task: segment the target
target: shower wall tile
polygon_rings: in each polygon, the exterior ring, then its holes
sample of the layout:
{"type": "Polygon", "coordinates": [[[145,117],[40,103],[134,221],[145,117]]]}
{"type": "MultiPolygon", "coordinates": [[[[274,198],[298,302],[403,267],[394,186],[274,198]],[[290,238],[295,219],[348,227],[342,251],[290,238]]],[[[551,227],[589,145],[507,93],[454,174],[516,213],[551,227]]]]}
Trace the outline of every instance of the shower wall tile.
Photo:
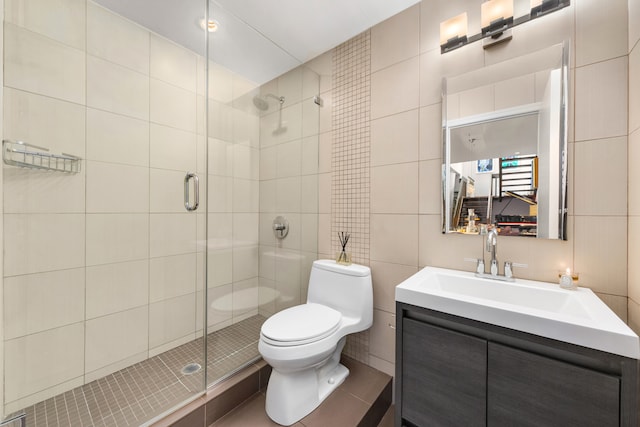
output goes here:
{"type": "Polygon", "coordinates": [[[143,28],[91,1],[87,1],[87,53],[126,67],[144,74],[149,75],[149,32],[143,28]]]}
{"type": "Polygon", "coordinates": [[[276,78],[278,86],[277,90],[278,96],[284,96],[286,104],[289,105],[300,102],[302,99],[303,72],[301,67],[297,67],[276,78]]]}
{"type": "Polygon", "coordinates": [[[318,248],[318,213],[313,213],[307,214],[303,213],[301,216],[300,231],[301,236],[300,239],[300,247],[302,251],[313,253],[317,252],[318,248]]]}
{"type": "Polygon", "coordinates": [[[172,127],[193,133],[197,132],[196,107],[196,96],[195,92],[191,92],[156,79],[152,78],[150,88],[150,118],[151,122],[172,127]]]}
{"type": "Polygon", "coordinates": [[[194,213],[185,213],[176,214],[151,214],[149,227],[150,239],[150,258],[191,253],[196,252],[196,217],[194,213]]]}
{"type": "Polygon", "coordinates": [[[83,376],[84,370],[83,351],[85,326],[81,322],[74,324],[11,340],[5,341],[5,398],[7,403],[17,400],[83,376]]]}
{"type": "Polygon", "coordinates": [[[233,243],[234,247],[239,247],[254,246],[258,244],[259,230],[259,213],[234,213],[232,218],[233,224],[233,243]]]}
{"type": "Polygon", "coordinates": [[[233,247],[233,281],[236,282],[250,279],[259,275],[259,269],[258,246],[233,247]]]}
{"type": "MultiPolygon", "coordinates": [[[[151,213],[185,213],[184,200],[184,182],[185,172],[152,168],[149,170],[150,178],[150,199],[149,204],[151,213]]],[[[203,199],[203,188],[200,188],[201,196],[200,203],[204,206],[203,199]]]]}
{"type": "Polygon", "coordinates": [[[86,158],[90,160],[113,163],[126,164],[136,166],[149,166],[149,151],[150,127],[147,121],[132,118],[125,116],[91,108],[86,108],[86,131],[87,149],[86,158]]]}
{"type": "Polygon", "coordinates": [[[89,320],[86,323],[85,372],[89,373],[140,353],[147,350],[148,335],[149,309],[147,305],[129,310],[89,320]]]}
{"type": "Polygon", "coordinates": [[[314,213],[318,212],[319,206],[319,178],[317,174],[304,176],[301,177],[301,212],[306,213],[314,213]]]}
{"type": "Polygon", "coordinates": [[[232,178],[209,175],[208,190],[209,212],[220,213],[229,212],[233,212],[233,199],[234,195],[233,190],[233,185],[234,181],[232,178]]]}
{"type": "Polygon", "coordinates": [[[4,82],[6,86],[81,104],[85,103],[85,53],[80,50],[64,45],[46,37],[7,23],[4,27],[4,82]]]}
{"type": "Polygon", "coordinates": [[[4,87],[4,107],[3,111],[4,139],[19,140],[36,145],[48,148],[53,152],[65,152],[81,157],[85,157],[85,108],[76,104],[11,88],[4,87]]]}
{"type": "Polygon", "coordinates": [[[83,213],[85,204],[85,178],[84,173],[51,175],[50,173],[19,168],[7,168],[3,170],[4,178],[4,213],[83,213]]]}
{"type": "Polygon", "coordinates": [[[86,318],[91,319],[147,305],[149,301],[149,259],[135,261],[86,267],[86,318]]]}
{"type": "Polygon", "coordinates": [[[371,71],[375,72],[381,69],[410,58],[417,56],[419,53],[420,29],[420,6],[416,5],[390,18],[371,29],[371,71]]]}
{"type": "Polygon", "coordinates": [[[266,147],[302,138],[302,107],[301,103],[297,103],[290,106],[287,101],[283,106],[281,112],[281,121],[280,118],[280,111],[274,106],[278,101],[270,102],[270,110],[274,111],[262,116],[260,122],[260,141],[261,147],[266,147]]]}
{"type": "Polygon", "coordinates": [[[237,178],[258,180],[259,176],[259,165],[260,155],[259,150],[245,145],[235,144],[233,147],[233,176],[237,178]]]}
{"type": "Polygon", "coordinates": [[[208,295],[208,327],[217,326],[214,330],[229,325],[232,319],[232,312],[231,308],[233,292],[233,287],[231,283],[227,285],[210,288],[208,295]]]}
{"type": "Polygon", "coordinates": [[[247,100],[243,100],[241,98],[233,103],[234,108],[232,112],[232,127],[233,137],[232,142],[243,146],[247,146],[258,149],[260,142],[260,128],[258,116],[250,112],[244,111],[250,108],[247,100]],[[244,103],[248,103],[244,106],[242,104],[244,103]]]}
{"type": "Polygon", "coordinates": [[[299,212],[301,208],[301,177],[293,177],[291,178],[276,179],[276,210],[282,212],[299,212]]]}
{"type": "MultiPolygon", "coordinates": [[[[276,178],[283,178],[297,176],[301,174],[301,156],[302,149],[301,144],[301,140],[297,140],[281,144],[280,144],[275,147],[276,153],[276,178]]],[[[264,150],[269,150],[268,148],[264,150]]]]}
{"type": "Polygon", "coordinates": [[[151,123],[150,128],[150,163],[151,167],[184,171],[195,171],[197,150],[196,146],[197,140],[197,134],[171,127],[151,123]]]}
{"type": "Polygon", "coordinates": [[[124,115],[143,120],[149,120],[149,77],[145,75],[124,67],[87,54],[87,106],[94,108],[124,115]]]}
{"type": "Polygon", "coordinates": [[[233,74],[231,71],[220,65],[210,61],[209,64],[209,92],[208,97],[220,103],[229,103],[234,100],[233,87],[233,74]]]}
{"type": "Polygon", "coordinates": [[[186,295],[157,302],[150,305],[149,312],[149,348],[153,349],[174,341],[187,337],[193,340],[195,331],[195,316],[196,292],[186,295]]]}
{"type": "Polygon", "coordinates": [[[196,254],[181,255],[157,258],[150,259],[150,275],[149,298],[150,302],[152,303],[189,294],[194,292],[196,288],[196,254]]]}
{"type": "Polygon", "coordinates": [[[87,214],[86,219],[86,262],[88,266],[145,259],[149,257],[149,214],[87,214]]]}
{"type": "Polygon", "coordinates": [[[224,285],[231,284],[233,280],[232,271],[233,273],[233,251],[230,247],[225,249],[216,249],[208,251],[208,287],[212,288],[224,285]]]}
{"type": "Polygon", "coordinates": [[[233,108],[230,106],[215,100],[209,97],[208,104],[209,102],[208,111],[208,127],[209,137],[210,137],[229,142],[233,142],[233,108]]]}
{"type": "Polygon", "coordinates": [[[169,40],[155,34],[151,34],[150,39],[150,76],[192,92],[196,92],[197,78],[197,56],[191,51],[184,48],[169,40]]]}
{"type": "Polygon", "coordinates": [[[250,316],[257,314],[259,302],[259,279],[256,277],[248,280],[235,282],[233,285],[232,312],[234,323],[250,316]]]}
{"type": "Polygon", "coordinates": [[[378,166],[415,161],[418,156],[419,140],[418,130],[419,110],[415,109],[406,112],[385,117],[371,121],[371,162],[372,166],[378,166]]]}
{"type": "Polygon", "coordinates": [[[141,213],[149,211],[149,169],[144,167],[99,162],[85,161],[87,185],[87,194],[86,209],[87,213],[141,213]]]}
{"type": "Polygon", "coordinates": [[[638,42],[640,39],[640,6],[634,0],[628,0],[628,13],[629,35],[628,46],[630,51],[636,47],[638,42]]]}
{"type": "MultiPolygon", "coordinates": [[[[301,175],[307,175],[318,174],[319,170],[319,150],[320,138],[317,134],[309,137],[303,138],[302,142],[301,159],[301,175]]],[[[261,158],[260,168],[261,172],[263,167],[261,158]]]]}
{"type": "Polygon", "coordinates": [[[84,247],[85,219],[83,214],[58,214],[54,215],[42,214],[4,214],[4,238],[5,246],[4,273],[5,277],[9,276],[83,267],[85,260],[84,247]]]}
{"type": "Polygon", "coordinates": [[[85,49],[85,0],[9,0],[5,2],[4,15],[5,22],[11,23],[78,49],[85,49]]]}
{"type": "Polygon", "coordinates": [[[85,280],[83,268],[27,275],[4,278],[4,336],[5,340],[36,333],[83,321],[84,317],[84,288],[85,280]]]}
{"type": "Polygon", "coordinates": [[[640,49],[637,45],[629,55],[629,123],[628,127],[630,132],[640,129],[640,49]]]}

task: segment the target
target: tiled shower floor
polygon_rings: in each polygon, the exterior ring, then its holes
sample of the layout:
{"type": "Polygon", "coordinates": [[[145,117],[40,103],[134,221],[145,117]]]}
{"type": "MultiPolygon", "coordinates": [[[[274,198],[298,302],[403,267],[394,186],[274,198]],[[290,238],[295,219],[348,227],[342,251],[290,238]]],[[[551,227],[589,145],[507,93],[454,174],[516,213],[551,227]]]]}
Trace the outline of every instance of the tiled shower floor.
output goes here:
{"type": "MultiPolygon", "coordinates": [[[[203,370],[190,375],[181,374],[181,370],[186,364],[194,362],[203,365],[202,338],[190,342],[94,381],[26,408],[28,427],[105,427],[138,426],[185,400],[203,388],[203,370]]],[[[209,334],[207,347],[209,384],[259,357],[257,346],[260,328],[266,318],[257,315],[218,331],[209,334]]]]}

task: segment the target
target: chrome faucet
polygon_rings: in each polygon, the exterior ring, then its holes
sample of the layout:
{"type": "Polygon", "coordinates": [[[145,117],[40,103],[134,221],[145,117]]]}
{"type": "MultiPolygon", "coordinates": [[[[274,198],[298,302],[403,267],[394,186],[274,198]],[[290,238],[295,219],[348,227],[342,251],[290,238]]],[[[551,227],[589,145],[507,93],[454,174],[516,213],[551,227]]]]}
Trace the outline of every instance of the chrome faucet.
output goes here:
{"type": "Polygon", "coordinates": [[[498,234],[496,228],[492,228],[487,235],[486,242],[486,251],[491,253],[491,259],[490,270],[492,276],[498,276],[498,267],[496,255],[497,251],[497,240],[498,234]]]}

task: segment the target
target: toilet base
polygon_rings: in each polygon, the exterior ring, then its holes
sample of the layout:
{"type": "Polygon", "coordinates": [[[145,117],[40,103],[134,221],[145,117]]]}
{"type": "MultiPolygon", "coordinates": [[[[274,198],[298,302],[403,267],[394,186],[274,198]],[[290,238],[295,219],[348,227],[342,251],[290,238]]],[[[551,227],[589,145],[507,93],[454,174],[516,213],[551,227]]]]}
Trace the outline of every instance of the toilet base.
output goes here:
{"type": "Polygon", "coordinates": [[[269,381],[266,396],[266,413],[274,422],[286,426],[290,426],[306,416],[319,406],[349,375],[349,371],[343,364],[339,364],[324,375],[317,375],[324,370],[313,369],[292,374],[281,374],[273,369],[269,381]]]}

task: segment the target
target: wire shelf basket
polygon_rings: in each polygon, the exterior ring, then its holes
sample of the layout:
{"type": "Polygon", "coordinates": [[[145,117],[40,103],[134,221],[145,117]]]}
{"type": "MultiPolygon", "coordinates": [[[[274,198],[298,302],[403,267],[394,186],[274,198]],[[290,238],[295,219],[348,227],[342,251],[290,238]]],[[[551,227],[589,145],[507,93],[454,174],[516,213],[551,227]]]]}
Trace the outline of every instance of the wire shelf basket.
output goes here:
{"type": "Polygon", "coordinates": [[[78,173],[81,169],[81,158],[66,153],[56,154],[49,153],[49,149],[19,141],[3,140],[3,160],[5,164],[19,167],[69,173],[78,173]]]}

